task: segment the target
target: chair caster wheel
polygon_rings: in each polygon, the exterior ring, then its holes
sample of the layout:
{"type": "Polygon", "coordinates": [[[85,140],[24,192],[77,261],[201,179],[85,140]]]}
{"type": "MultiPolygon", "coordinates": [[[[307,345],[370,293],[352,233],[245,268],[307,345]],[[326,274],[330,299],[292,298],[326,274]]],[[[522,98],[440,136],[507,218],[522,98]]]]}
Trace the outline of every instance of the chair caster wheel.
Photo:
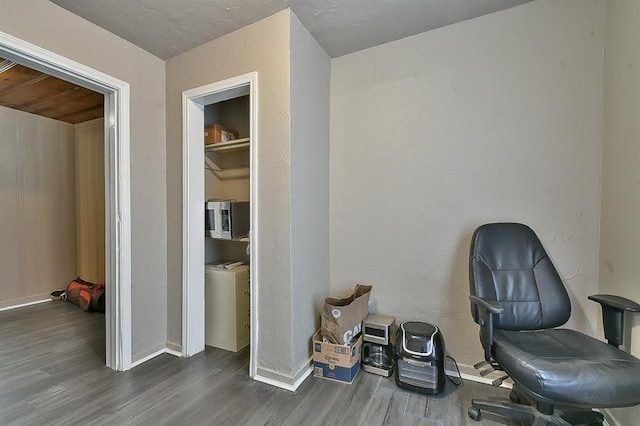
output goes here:
{"type": "Polygon", "coordinates": [[[471,419],[475,421],[480,421],[482,416],[481,413],[480,409],[477,408],[473,406],[470,406],[468,410],[468,414],[471,419]]]}
{"type": "Polygon", "coordinates": [[[516,392],[512,390],[509,394],[509,397],[512,402],[517,404],[521,404],[521,402],[522,402],[520,397],[516,392]]]}

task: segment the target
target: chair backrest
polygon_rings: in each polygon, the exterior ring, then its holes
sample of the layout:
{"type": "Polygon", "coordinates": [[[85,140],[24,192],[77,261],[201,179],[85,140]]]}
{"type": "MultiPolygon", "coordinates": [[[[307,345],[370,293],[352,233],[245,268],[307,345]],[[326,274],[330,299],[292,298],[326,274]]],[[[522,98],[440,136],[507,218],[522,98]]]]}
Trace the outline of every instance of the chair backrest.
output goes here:
{"type": "MultiPolygon", "coordinates": [[[[557,327],[565,323],[570,318],[571,306],[569,297],[562,281],[535,232],[526,225],[515,223],[493,223],[480,226],[474,233],[471,244],[470,259],[470,294],[483,298],[500,302],[504,311],[494,323],[494,328],[513,330],[534,330],[557,327]]],[[[472,314],[475,321],[479,322],[477,309],[472,304],[472,314]]]]}

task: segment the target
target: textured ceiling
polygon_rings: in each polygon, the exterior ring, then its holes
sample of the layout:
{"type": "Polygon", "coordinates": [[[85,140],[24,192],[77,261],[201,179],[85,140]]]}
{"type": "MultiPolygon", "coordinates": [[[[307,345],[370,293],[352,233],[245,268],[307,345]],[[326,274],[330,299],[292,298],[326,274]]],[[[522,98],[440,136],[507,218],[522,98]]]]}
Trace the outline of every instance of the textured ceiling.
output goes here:
{"type": "Polygon", "coordinates": [[[50,0],[66,9],[125,39],[159,57],[165,59],[181,54],[202,44],[262,19],[286,8],[287,4],[280,0],[111,0],[107,1],[85,0],[50,0]]]}
{"type": "Polygon", "coordinates": [[[291,8],[303,24],[330,56],[336,57],[458,22],[484,15],[525,3],[531,0],[363,0],[335,1],[323,0],[290,0],[291,8]]]}
{"type": "Polygon", "coordinates": [[[303,24],[330,56],[335,57],[426,31],[514,6],[532,0],[312,0],[111,0],[107,1],[85,0],[50,0],[53,2],[127,40],[163,59],[167,59],[290,7],[303,24]]]}

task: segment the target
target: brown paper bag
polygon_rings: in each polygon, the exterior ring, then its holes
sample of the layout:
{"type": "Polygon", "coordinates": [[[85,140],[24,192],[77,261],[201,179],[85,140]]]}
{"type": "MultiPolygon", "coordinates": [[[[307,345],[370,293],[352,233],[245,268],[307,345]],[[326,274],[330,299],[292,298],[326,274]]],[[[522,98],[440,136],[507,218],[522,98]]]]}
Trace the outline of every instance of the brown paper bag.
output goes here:
{"type": "Polygon", "coordinates": [[[349,344],[356,335],[360,333],[363,319],[367,316],[369,298],[372,286],[368,285],[357,285],[352,293],[348,296],[340,299],[326,298],[323,309],[322,316],[321,328],[323,336],[332,343],[337,344],[349,344]]]}

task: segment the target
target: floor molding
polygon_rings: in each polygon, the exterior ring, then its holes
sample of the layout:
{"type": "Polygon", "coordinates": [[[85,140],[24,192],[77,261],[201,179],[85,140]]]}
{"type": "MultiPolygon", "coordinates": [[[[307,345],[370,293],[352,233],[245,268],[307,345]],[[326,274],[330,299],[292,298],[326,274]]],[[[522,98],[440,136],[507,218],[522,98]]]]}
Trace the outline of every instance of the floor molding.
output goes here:
{"type": "Polygon", "coordinates": [[[133,368],[146,362],[156,357],[165,353],[166,353],[166,348],[162,348],[164,349],[159,350],[144,357],[138,360],[131,363],[131,368],[133,368]]]}
{"type": "Polygon", "coordinates": [[[301,373],[298,378],[294,383],[293,388],[294,386],[294,392],[306,379],[306,378],[310,376],[313,370],[313,365],[310,363],[306,368],[301,371],[301,373]]]}
{"type": "Polygon", "coordinates": [[[278,380],[277,380],[262,376],[259,371],[262,369],[258,368],[258,372],[254,376],[254,380],[263,383],[276,387],[292,392],[296,391],[293,386],[278,380]]]}
{"type": "Polygon", "coordinates": [[[305,365],[295,376],[290,376],[268,369],[258,367],[256,373],[253,378],[257,381],[264,383],[283,389],[293,392],[295,392],[297,389],[312,372],[312,366],[310,361],[309,366],[305,365]]]}
{"type": "Polygon", "coordinates": [[[166,348],[164,352],[168,354],[177,357],[182,358],[182,350],[178,351],[168,348],[166,348]]]}
{"type": "Polygon", "coordinates": [[[182,351],[171,348],[168,346],[177,346],[172,344],[168,343],[166,348],[159,350],[144,357],[136,361],[131,363],[131,369],[146,362],[156,357],[165,353],[182,359],[182,351]]]}
{"type": "MultiPolygon", "coordinates": [[[[313,371],[311,358],[308,365],[304,367],[296,374],[297,378],[281,374],[272,370],[258,367],[254,380],[294,392],[313,371]]],[[[504,375],[502,371],[495,371],[485,376],[481,376],[478,371],[473,366],[461,364],[458,367],[462,379],[484,384],[492,385],[492,381],[504,375]]],[[[512,380],[506,379],[499,388],[512,389],[513,385],[512,380]]],[[[457,372],[447,368],[446,375],[453,377],[458,377],[457,372]]]]}
{"type": "Polygon", "coordinates": [[[171,355],[179,357],[183,357],[182,346],[178,344],[171,342],[167,342],[166,345],[166,353],[170,354],[171,355]]]}
{"type": "Polygon", "coordinates": [[[0,312],[24,307],[43,303],[49,302],[53,301],[49,298],[45,299],[40,299],[33,301],[28,302],[15,305],[8,306],[0,308],[0,312]]]}

